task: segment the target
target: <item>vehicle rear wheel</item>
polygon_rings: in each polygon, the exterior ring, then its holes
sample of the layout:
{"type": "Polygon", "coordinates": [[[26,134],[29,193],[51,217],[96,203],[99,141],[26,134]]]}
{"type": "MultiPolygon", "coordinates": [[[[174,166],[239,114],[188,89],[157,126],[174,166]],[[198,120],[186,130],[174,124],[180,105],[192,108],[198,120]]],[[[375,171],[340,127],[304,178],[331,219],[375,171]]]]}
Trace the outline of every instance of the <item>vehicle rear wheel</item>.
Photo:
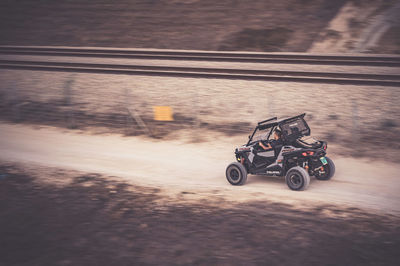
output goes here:
{"type": "Polygon", "coordinates": [[[242,164],[237,162],[232,162],[226,169],[226,177],[229,183],[233,185],[244,185],[247,179],[247,172],[245,168],[242,164]]]}
{"type": "Polygon", "coordinates": [[[310,177],[308,173],[304,168],[297,166],[290,169],[289,170],[285,176],[286,182],[289,188],[296,191],[305,190],[309,185],[310,181],[310,177]]]}
{"type": "Polygon", "coordinates": [[[328,180],[332,178],[334,176],[335,172],[335,166],[333,162],[329,157],[325,157],[328,163],[327,164],[322,166],[323,167],[323,171],[316,171],[315,174],[316,179],[321,180],[328,180]]]}

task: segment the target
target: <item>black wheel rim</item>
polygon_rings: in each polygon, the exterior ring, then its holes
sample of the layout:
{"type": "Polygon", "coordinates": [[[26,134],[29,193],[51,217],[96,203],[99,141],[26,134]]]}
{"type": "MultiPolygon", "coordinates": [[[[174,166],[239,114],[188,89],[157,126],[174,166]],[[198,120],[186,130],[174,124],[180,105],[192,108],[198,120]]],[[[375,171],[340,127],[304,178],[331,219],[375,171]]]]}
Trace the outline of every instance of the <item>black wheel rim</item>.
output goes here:
{"type": "Polygon", "coordinates": [[[240,178],[240,174],[238,170],[234,168],[230,170],[229,173],[230,179],[234,182],[238,182],[240,178]]]}
{"type": "Polygon", "coordinates": [[[290,174],[288,181],[291,187],[295,189],[301,188],[303,184],[303,179],[301,175],[297,173],[294,173],[290,174]]]}

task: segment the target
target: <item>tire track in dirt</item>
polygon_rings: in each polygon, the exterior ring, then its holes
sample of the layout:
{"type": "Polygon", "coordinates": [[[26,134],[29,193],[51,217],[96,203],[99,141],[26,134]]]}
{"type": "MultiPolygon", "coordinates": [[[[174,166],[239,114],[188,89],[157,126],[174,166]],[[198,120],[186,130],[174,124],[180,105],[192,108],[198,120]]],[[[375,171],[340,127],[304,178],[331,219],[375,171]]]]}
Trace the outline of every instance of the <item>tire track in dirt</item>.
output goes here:
{"type": "Polygon", "coordinates": [[[0,159],[4,161],[29,163],[75,170],[119,176],[133,183],[147,186],[165,188],[167,192],[172,194],[184,191],[193,191],[212,195],[215,193],[232,200],[240,202],[259,199],[268,199],[304,207],[317,204],[334,204],[344,206],[352,206],[381,212],[400,213],[400,197],[398,193],[400,186],[398,175],[400,168],[397,164],[331,156],[337,165],[337,174],[331,181],[325,182],[312,179],[309,189],[304,192],[294,192],[288,189],[282,179],[257,176],[249,176],[248,183],[241,187],[234,187],[228,184],[224,177],[225,168],[233,159],[233,147],[240,143],[240,138],[226,138],[200,143],[186,143],[182,141],[157,141],[134,137],[129,137],[78,134],[74,132],[51,128],[34,129],[28,126],[0,124],[0,159]]]}

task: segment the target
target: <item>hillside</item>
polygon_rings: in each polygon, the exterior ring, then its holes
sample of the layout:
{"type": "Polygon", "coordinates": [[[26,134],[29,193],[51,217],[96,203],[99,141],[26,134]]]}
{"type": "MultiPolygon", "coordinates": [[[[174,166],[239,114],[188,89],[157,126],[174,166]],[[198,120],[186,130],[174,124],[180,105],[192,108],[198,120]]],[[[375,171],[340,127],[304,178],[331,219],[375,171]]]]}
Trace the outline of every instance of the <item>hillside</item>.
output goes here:
{"type": "Polygon", "coordinates": [[[309,50],[311,52],[321,52],[328,51],[337,53],[350,51],[353,52],[393,53],[400,53],[400,1],[394,1],[376,0],[374,1],[349,1],[339,10],[337,14],[331,21],[326,29],[320,32],[319,36],[314,42],[312,46],[309,50]]]}
{"type": "MultiPolygon", "coordinates": [[[[329,27],[330,23],[349,0],[284,0],[280,1],[266,0],[243,1],[233,0],[160,0],[155,1],[127,0],[114,1],[110,0],[82,1],[78,0],[43,0],[39,1],[23,0],[19,1],[3,0],[0,4],[0,45],[52,45],[85,46],[127,47],[213,50],[276,51],[303,52],[309,50],[315,40],[323,40],[323,34],[329,27]]],[[[394,1],[368,1],[369,5],[374,6],[375,13],[379,14],[390,8],[394,1]]],[[[391,50],[398,50],[397,41],[385,35],[383,40],[387,40],[381,46],[391,50]]]]}

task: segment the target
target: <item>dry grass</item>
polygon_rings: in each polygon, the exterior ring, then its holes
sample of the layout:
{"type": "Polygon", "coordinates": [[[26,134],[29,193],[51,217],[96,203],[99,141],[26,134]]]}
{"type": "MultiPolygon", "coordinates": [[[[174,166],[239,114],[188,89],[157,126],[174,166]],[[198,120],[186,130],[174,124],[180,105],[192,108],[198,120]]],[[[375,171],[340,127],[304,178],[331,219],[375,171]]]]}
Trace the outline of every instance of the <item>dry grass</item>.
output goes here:
{"type": "Polygon", "coordinates": [[[314,137],[342,146],[344,154],[358,156],[369,156],[371,152],[376,156],[393,160],[399,160],[399,133],[400,117],[399,94],[396,88],[387,87],[330,85],[231,80],[132,76],[119,76],[91,74],[75,74],[20,71],[1,71],[0,76],[3,82],[0,87],[0,97],[1,119],[8,121],[55,125],[63,127],[87,128],[100,127],[103,131],[130,134],[142,134],[135,123],[128,120],[126,108],[136,109],[157,137],[166,138],[180,134],[169,134],[184,129],[192,129],[208,134],[215,132],[222,132],[229,135],[238,134],[245,136],[257,122],[273,116],[282,117],[306,112],[314,137]],[[176,122],[162,123],[153,121],[152,106],[165,105],[172,106],[176,122]],[[68,83],[71,87],[71,105],[65,106],[65,90],[68,83]]]}
{"type": "Polygon", "coordinates": [[[39,45],[97,46],[163,48],[212,50],[223,49],[274,51],[278,48],[283,51],[306,51],[317,33],[322,30],[345,1],[311,0],[298,0],[270,1],[257,0],[249,2],[243,1],[222,0],[217,2],[211,0],[193,1],[150,1],[128,0],[113,1],[109,0],[83,1],[76,0],[42,1],[19,1],[5,0],[0,5],[0,44],[39,45]],[[281,37],[275,33],[276,29],[283,33],[288,41],[283,42],[281,37]],[[252,43],[255,39],[257,44],[252,43]]]}

